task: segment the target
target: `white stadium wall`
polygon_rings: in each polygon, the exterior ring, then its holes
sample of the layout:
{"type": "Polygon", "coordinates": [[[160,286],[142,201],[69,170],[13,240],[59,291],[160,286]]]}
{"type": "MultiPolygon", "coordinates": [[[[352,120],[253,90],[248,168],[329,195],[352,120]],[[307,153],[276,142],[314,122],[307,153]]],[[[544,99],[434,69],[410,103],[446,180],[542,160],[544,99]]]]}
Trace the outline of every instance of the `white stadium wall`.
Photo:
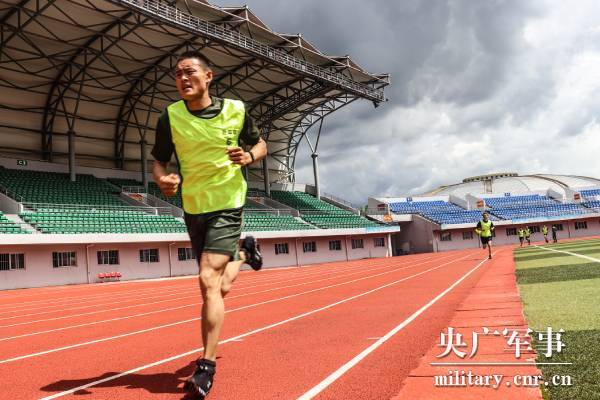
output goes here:
{"type": "MultiPolygon", "coordinates": [[[[54,245],[39,244],[35,245],[0,245],[0,254],[24,254],[25,269],[0,270],[0,289],[10,289],[70,284],[99,283],[98,274],[108,272],[120,272],[123,280],[143,279],[198,274],[196,259],[178,261],[178,248],[190,248],[190,242],[139,242],[135,243],[58,244],[54,245]],[[53,267],[52,252],[76,252],[76,265],[69,267],[53,267]],[[119,263],[115,265],[99,265],[97,251],[119,250],[119,263]],[[140,249],[158,249],[159,258],[158,262],[140,262],[140,249]]],[[[269,239],[259,239],[258,243],[263,254],[265,268],[299,266],[321,263],[390,256],[388,233],[370,235],[336,236],[269,239]],[[288,243],[288,254],[275,254],[275,244],[288,243]],[[303,243],[315,241],[316,252],[304,252],[303,243]],[[329,250],[329,240],[340,240],[341,250],[329,250]],[[363,248],[352,249],[352,239],[363,239],[363,248]],[[384,247],[375,247],[374,238],[384,238],[384,247]]]]}

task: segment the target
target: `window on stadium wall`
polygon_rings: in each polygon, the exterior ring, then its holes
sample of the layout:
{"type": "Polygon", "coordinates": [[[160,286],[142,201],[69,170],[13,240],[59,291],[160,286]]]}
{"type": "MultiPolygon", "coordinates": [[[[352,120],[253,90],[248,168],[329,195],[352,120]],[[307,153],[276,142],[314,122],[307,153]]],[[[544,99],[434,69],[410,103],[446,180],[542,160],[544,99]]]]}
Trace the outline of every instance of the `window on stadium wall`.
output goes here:
{"type": "Polygon", "coordinates": [[[119,251],[117,250],[107,250],[105,251],[99,251],[97,252],[98,264],[101,265],[118,265],[119,263],[119,251]]]}
{"type": "Polygon", "coordinates": [[[191,248],[178,248],[178,259],[179,261],[183,261],[195,259],[197,258],[195,251],[191,248]]]}
{"type": "Polygon", "coordinates": [[[577,230],[588,229],[587,225],[587,221],[576,221],[575,224],[575,229],[577,230]]]}
{"type": "Polygon", "coordinates": [[[25,269],[25,259],[23,253],[14,253],[10,254],[8,253],[0,254],[0,270],[5,270],[7,271],[12,270],[16,270],[25,269]]]}
{"type": "Polygon", "coordinates": [[[275,255],[284,254],[289,254],[289,248],[288,243],[278,243],[274,245],[275,249],[275,255]]]}
{"type": "Polygon", "coordinates": [[[450,241],[452,240],[451,233],[452,232],[441,232],[440,235],[440,241],[450,241]]]}
{"type": "Polygon", "coordinates": [[[540,226],[530,226],[530,229],[531,233],[539,233],[540,231],[540,226]]]}
{"type": "Polygon", "coordinates": [[[516,236],[517,234],[517,228],[507,228],[506,231],[506,236],[516,236]]]}
{"type": "Polygon", "coordinates": [[[53,268],[72,267],[77,266],[76,252],[53,252],[52,255],[53,268]]]}
{"type": "Polygon", "coordinates": [[[330,240],[329,243],[329,250],[332,251],[341,251],[341,240],[330,240]]]}
{"type": "Polygon", "coordinates": [[[463,240],[469,240],[473,239],[473,231],[463,231],[462,234],[463,240]]]}
{"type": "Polygon", "coordinates": [[[562,231],[564,230],[563,225],[564,224],[554,224],[554,227],[555,225],[557,231],[562,231]]]}
{"type": "Polygon", "coordinates": [[[158,249],[140,249],[139,254],[140,258],[140,262],[152,263],[153,262],[159,262],[159,253],[158,249]]]}
{"type": "Polygon", "coordinates": [[[311,252],[316,252],[316,242],[314,241],[310,241],[312,242],[304,242],[303,245],[303,251],[304,253],[311,252]]]}
{"type": "Polygon", "coordinates": [[[374,238],[374,247],[385,247],[385,242],[384,238],[374,238]]]}
{"type": "Polygon", "coordinates": [[[364,248],[364,246],[363,239],[352,239],[352,249],[360,249],[364,248]]]}

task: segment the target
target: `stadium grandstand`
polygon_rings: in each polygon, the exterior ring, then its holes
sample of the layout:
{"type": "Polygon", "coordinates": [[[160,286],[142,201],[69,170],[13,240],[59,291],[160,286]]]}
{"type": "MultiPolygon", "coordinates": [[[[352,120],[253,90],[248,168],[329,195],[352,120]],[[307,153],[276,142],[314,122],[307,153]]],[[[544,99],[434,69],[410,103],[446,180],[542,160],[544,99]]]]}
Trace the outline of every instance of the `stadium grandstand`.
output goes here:
{"type": "Polygon", "coordinates": [[[600,179],[579,176],[538,174],[532,175],[519,175],[515,173],[499,173],[466,178],[460,183],[441,187],[421,195],[409,197],[369,197],[367,213],[372,219],[397,222],[401,227],[401,232],[394,236],[393,248],[400,254],[406,253],[439,251],[477,247],[481,245],[473,230],[484,212],[488,212],[496,227],[494,244],[513,244],[518,242],[517,229],[528,226],[532,232],[532,240],[543,240],[541,227],[555,225],[558,230],[558,239],[600,235],[600,179]]]}
{"type": "Polygon", "coordinates": [[[2,36],[0,74],[0,289],[102,281],[105,275],[131,279],[197,274],[197,268],[182,218],[181,195],[166,199],[151,180],[149,152],[154,142],[154,128],[161,112],[179,97],[174,85],[174,68],[178,55],[190,49],[201,50],[211,61],[215,77],[211,84],[211,95],[243,100],[268,144],[269,157],[244,171],[249,187],[243,231],[257,236],[267,267],[297,265],[393,255],[391,235],[399,232],[399,226],[365,218],[353,205],[321,192],[318,170],[318,145],[325,117],[360,98],[377,106],[385,101],[384,88],[390,83],[387,74],[371,74],[349,57],[328,56],[298,34],[280,34],[267,27],[248,7],[218,7],[203,1],[120,0],[35,2],[8,0],[0,6],[2,36]],[[314,184],[297,184],[294,170],[298,148],[304,141],[310,148],[315,177],[314,184]]]}

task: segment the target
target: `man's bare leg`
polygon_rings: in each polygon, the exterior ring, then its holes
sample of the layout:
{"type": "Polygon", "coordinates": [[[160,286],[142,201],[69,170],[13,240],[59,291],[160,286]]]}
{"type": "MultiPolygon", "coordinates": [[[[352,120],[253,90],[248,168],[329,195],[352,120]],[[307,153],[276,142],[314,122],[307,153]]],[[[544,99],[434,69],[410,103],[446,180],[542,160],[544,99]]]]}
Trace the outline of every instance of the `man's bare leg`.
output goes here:
{"type": "Polygon", "coordinates": [[[201,257],[199,279],[203,299],[202,312],[202,337],[204,348],[204,358],[212,361],[216,361],[216,351],[220,333],[224,317],[224,306],[221,288],[223,278],[230,256],[222,254],[204,252],[201,257]]]}
{"type": "Polygon", "coordinates": [[[239,273],[241,266],[244,264],[246,255],[244,251],[240,251],[239,254],[240,260],[234,261],[230,261],[226,266],[221,285],[221,292],[223,299],[228,294],[234,281],[235,281],[239,273]]]}

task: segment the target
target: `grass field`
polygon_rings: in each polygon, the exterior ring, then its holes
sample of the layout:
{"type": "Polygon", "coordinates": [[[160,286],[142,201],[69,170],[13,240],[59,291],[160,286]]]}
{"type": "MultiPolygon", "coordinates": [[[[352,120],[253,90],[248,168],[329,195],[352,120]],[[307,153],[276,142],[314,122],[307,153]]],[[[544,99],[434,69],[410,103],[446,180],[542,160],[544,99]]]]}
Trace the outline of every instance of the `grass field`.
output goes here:
{"type": "Polygon", "coordinates": [[[554,352],[551,358],[547,358],[542,354],[546,347],[537,341],[538,355],[537,362],[569,362],[573,365],[539,365],[546,381],[555,375],[571,375],[573,382],[573,386],[543,386],[544,398],[554,400],[587,400],[600,399],[600,240],[594,239],[539,246],[531,246],[517,249],[514,254],[517,265],[517,279],[528,323],[533,330],[545,332],[549,326],[555,330],[564,329],[562,340],[565,346],[560,353],[554,352]]]}

